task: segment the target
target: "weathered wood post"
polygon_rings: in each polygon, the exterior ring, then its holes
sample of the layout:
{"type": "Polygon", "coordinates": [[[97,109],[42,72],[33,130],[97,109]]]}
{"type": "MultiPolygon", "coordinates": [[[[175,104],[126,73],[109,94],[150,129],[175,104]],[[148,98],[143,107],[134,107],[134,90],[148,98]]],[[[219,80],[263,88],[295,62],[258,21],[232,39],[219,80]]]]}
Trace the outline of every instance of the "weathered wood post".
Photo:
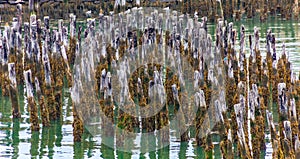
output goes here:
{"type": "Polygon", "coordinates": [[[260,51],[260,43],[259,39],[260,41],[259,29],[256,27],[254,27],[254,39],[255,43],[254,48],[255,55],[256,69],[255,68],[256,79],[258,80],[257,84],[261,83],[263,71],[262,70],[262,57],[260,51]]]}
{"type": "Polygon", "coordinates": [[[29,59],[26,63],[25,69],[31,69],[33,75],[36,75],[37,73],[37,69],[36,64],[38,64],[40,60],[40,47],[38,43],[38,29],[36,15],[34,14],[33,13],[30,17],[30,44],[28,44],[32,46],[29,46],[29,59]],[[28,61],[28,65],[27,63],[28,61]]]}
{"type": "Polygon", "coordinates": [[[34,8],[35,0],[29,0],[28,6],[29,10],[30,13],[34,12],[34,8]]]}
{"type": "Polygon", "coordinates": [[[275,158],[279,158],[284,157],[283,154],[281,147],[280,138],[277,133],[277,131],[274,124],[273,120],[273,116],[272,113],[267,110],[266,112],[267,116],[267,121],[271,136],[271,140],[273,149],[272,157],[275,158]]]}
{"type": "MultiPolygon", "coordinates": [[[[234,101],[236,95],[237,85],[238,79],[235,78],[234,69],[236,69],[236,67],[234,68],[232,64],[234,63],[234,59],[235,57],[228,56],[228,57],[223,56],[222,58],[224,58],[223,60],[225,64],[225,68],[226,72],[225,76],[226,78],[226,98],[225,96],[227,108],[231,121],[230,125],[231,129],[232,137],[234,137],[232,142],[236,142],[237,138],[237,126],[236,117],[234,109],[234,104],[235,104],[239,103],[234,101]]],[[[244,45],[243,30],[241,30],[241,39],[240,43],[242,43],[240,53],[240,59],[242,63],[240,69],[244,67],[243,64],[243,58],[245,58],[244,51],[244,45]]],[[[222,45],[220,39],[218,42],[219,45],[222,45]]],[[[220,30],[218,34],[221,35],[222,33],[221,34],[220,30]]],[[[242,76],[241,77],[245,78],[246,75],[242,76]]],[[[241,69],[240,71],[240,75],[242,73],[241,69]]],[[[221,53],[224,54],[225,56],[225,53],[221,53]]]]}
{"type": "Polygon", "coordinates": [[[64,74],[66,73],[67,77],[68,76],[70,77],[67,79],[71,78],[70,72],[70,69],[68,65],[66,51],[64,45],[61,45],[60,49],[61,53],[62,56],[55,56],[53,57],[55,61],[52,62],[56,65],[55,68],[55,74],[56,76],[54,78],[55,83],[54,88],[54,94],[56,106],[56,111],[57,119],[59,119],[61,118],[62,108],[63,103],[62,100],[62,96],[63,82],[64,74]],[[66,63],[68,67],[65,70],[65,65],[66,63]]]}
{"type": "MultiPolygon", "coordinates": [[[[76,42],[77,44],[76,37],[76,15],[72,14],[70,14],[70,38],[69,47],[67,52],[67,56],[69,61],[69,65],[71,66],[74,65],[75,60],[75,56],[76,42]]],[[[71,83],[73,82],[68,82],[71,83]]],[[[70,84],[69,85],[70,87],[70,84]]]]}
{"type": "Polygon", "coordinates": [[[295,158],[300,158],[300,142],[297,134],[295,141],[295,146],[294,144],[295,148],[295,158]]]}
{"type": "Polygon", "coordinates": [[[294,17],[297,19],[299,15],[299,1],[298,0],[294,0],[294,8],[293,9],[294,17]]]}
{"type": "Polygon", "coordinates": [[[43,89],[47,102],[46,106],[47,105],[48,106],[49,116],[50,120],[55,120],[57,119],[57,115],[56,111],[57,111],[55,104],[55,97],[54,99],[52,84],[53,80],[51,77],[51,66],[50,60],[48,56],[48,47],[47,42],[44,42],[42,52],[43,65],[45,76],[44,89],[43,89]]]}
{"type": "MultiPolygon", "coordinates": [[[[277,101],[276,97],[278,96],[278,91],[277,87],[279,82],[280,82],[280,78],[278,72],[280,72],[280,68],[284,70],[284,67],[279,67],[276,65],[277,61],[276,50],[275,43],[276,43],[275,39],[275,35],[273,33],[272,35],[268,34],[270,39],[269,40],[270,46],[271,44],[271,48],[272,62],[272,67],[270,69],[271,74],[272,74],[270,79],[272,83],[272,97],[274,97],[273,99],[273,103],[276,103],[277,101]],[[279,70],[277,70],[278,68],[279,70]]],[[[280,64],[280,62],[277,63],[280,64]]]]}
{"type": "MultiPolygon", "coordinates": [[[[72,83],[72,84],[75,89],[74,88],[71,93],[72,97],[72,103],[73,121],[73,125],[72,123],[73,129],[73,141],[76,142],[80,142],[82,140],[82,136],[84,131],[83,126],[83,122],[82,118],[79,114],[79,113],[76,108],[80,101],[76,95],[79,93],[78,90],[76,90],[77,87],[74,87],[74,83],[72,83]]],[[[80,75],[76,76],[75,77],[72,81],[80,81],[80,75]]],[[[74,67],[78,74],[80,72],[79,69],[79,65],[75,65],[74,67]]],[[[79,49],[76,49],[76,53],[78,56],[79,50],[79,49]]]]}
{"type": "Polygon", "coordinates": [[[32,79],[31,70],[28,70],[24,72],[24,77],[26,85],[27,98],[29,107],[30,114],[31,130],[34,131],[39,131],[40,127],[39,128],[38,114],[37,105],[36,107],[35,101],[33,96],[33,92],[32,79]]]}
{"type": "Polygon", "coordinates": [[[299,132],[298,125],[297,116],[297,112],[295,98],[291,95],[289,112],[289,116],[291,123],[292,138],[291,140],[292,148],[295,144],[296,139],[297,140],[299,132]]]}
{"type": "Polygon", "coordinates": [[[250,51],[250,56],[248,60],[248,68],[249,82],[249,86],[252,86],[252,84],[256,84],[257,79],[256,72],[257,67],[256,62],[256,54],[254,50],[254,45],[253,36],[251,35],[249,35],[250,51]]]}
{"type": "MultiPolygon", "coordinates": [[[[50,61],[52,68],[53,81],[52,89],[50,86],[49,90],[54,93],[53,94],[53,105],[54,103],[52,110],[55,106],[55,108],[52,113],[56,116],[54,117],[51,116],[51,111],[53,111],[49,109],[50,114],[50,118],[54,119],[52,120],[60,119],[62,110],[62,96],[63,78],[65,71],[65,62],[66,52],[65,47],[62,40],[63,40],[63,21],[60,19],[58,22],[58,31],[54,31],[55,40],[54,38],[53,41],[53,45],[54,49],[51,56],[50,61]]],[[[52,94],[49,92],[48,92],[48,93],[52,94]]]]}
{"type": "MultiPolygon", "coordinates": [[[[237,140],[238,147],[237,145],[239,157],[244,158],[246,158],[247,154],[247,147],[248,147],[246,142],[244,128],[244,121],[243,116],[244,112],[243,109],[245,109],[242,103],[238,103],[240,104],[235,104],[234,107],[236,117],[237,127],[237,134],[238,142],[237,140]]],[[[243,99],[242,95],[241,96],[243,99]]]]}
{"type": "Polygon", "coordinates": [[[284,83],[279,83],[278,86],[278,103],[279,121],[279,127],[280,133],[281,145],[283,149],[284,155],[286,157],[293,157],[289,155],[291,155],[293,151],[292,150],[292,145],[291,141],[292,137],[291,126],[290,121],[288,121],[288,113],[289,115],[288,108],[288,98],[286,92],[286,84],[284,83]]]}
{"type": "MultiPolygon", "coordinates": [[[[0,28],[0,64],[1,62],[0,69],[0,88],[2,88],[2,84],[3,78],[2,80],[3,72],[3,66],[2,68],[3,64],[3,61],[2,63],[3,59],[3,51],[2,50],[3,46],[2,35],[2,31],[0,28]]],[[[0,19],[1,21],[1,16],[0,19]]]]}
{"type": "Polygon", "coordinates": [[[264,108],[264,103],[261,103],[261,98],[260,98],[258,89],[256,84],[253,84],[249,96],[250,101],[249,102],[250,106],[250,110],[251,128],[252,140],[252,144],[253,156],[259,157],[261,154],[261,150],[263,150],[264,144],[264,139],[265,135],[264,126],[265,125],[264,120],[263,114],[264,108]]]}
{"type": "Polygon", "coordinates": [[[244,25],[241,25],[240,30],[240,37],[241,35],[240,42],[240,46],[239,63],[240,66],[239,73],[240,71],[239,75],[240,81],[246,81],[247,79],[247,61],[245,51],[245,29],[244,25]]]}
{"type": "Polygon", "coordinates": [[[41,90],[39,82],[37,77],[35,77],[35,85],[36,93],[37,95],[40,108],[41,116],[43,127],[46,127],[50,126],[50,122],[49,115],[48,107],[43,94],[42,95],[42,90],[41,90]]]}
{"type": "Polygon", "coordinates": [[[23,42],[22,35],[22,24],[23,26],[22,19],[22,5],[20,4],[21,5],[17,5],[18,11],[18,21],[16,29],[17,29],[16,36],[16,47],[17,52],[16,57],[16,63],[15,61],[16,66],[17,82],[17,84],[19,84],[23,83],[24,79],[23,74],[22,76],[24,67],[23,64],[23,56],[22,43],[23,42]]]}
{"type": "Polygon", "coordinates": [[[74,118],[72,126],[73,126],[73,137],[74,135],[73,140],[75,142],[80,142],[82,141],[83,129],[83,122],[78,113],[75,106],[74,102],[72,102],[73,118],[74,118]]]}
{"type": "Polygon", "coordinates": [[[9,93],[12,105],[12,112],[13,118],[20,118],[21,116],[20,107],[18,101],[18,91],[16,78],[15,65],[14,63],[9,63],[8,66],[9,78],[10,82],[9,87],[9,93]]]}
{"type": "Polygon", "coordinates": [[[9,62],[10,48],[10,44],[9,40],[10,34],[10,27],[6,25],[4,28],[2,39],[2,80],[0,81],[2,84],[1,83],[2,89],[2,95],[5,96],[9,96],[9,81],[7,71],[7,63],[9,62]]]}

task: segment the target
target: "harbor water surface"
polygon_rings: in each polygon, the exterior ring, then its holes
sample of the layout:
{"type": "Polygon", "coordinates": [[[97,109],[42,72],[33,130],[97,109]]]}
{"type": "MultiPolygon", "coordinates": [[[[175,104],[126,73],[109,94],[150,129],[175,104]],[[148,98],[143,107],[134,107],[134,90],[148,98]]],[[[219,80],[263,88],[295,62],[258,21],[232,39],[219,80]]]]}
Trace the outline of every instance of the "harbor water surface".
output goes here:
{"type": "MultiPolygon", "coordinates": [[[[136,139],[136,149],[131,153],[120,152],[101,143],[101,136],[92,136],[85,132],[84,139],[81,143],[73,143],[73,131],[72,122],[73,120],[70,93],[68,89],[64,89],[63,94],[63,117],[58,121],[53,122],[49,128],[43,128],[38,132],[31,133],[27,102],[24,92],[24,87],[19,86],[19,90],[20,94],[24,94],[19,96],[19,100],[21,108],[22,117],[19,119],[12,119],[11,110],[11,103],[8,97],[4,97],[0,96],[0,158],[75,158],[173,158],[204,158],[204,150],[196,146],[195,139],[191,138],[189,142],[184,142],[176,141],[172,135],[172,130],[170,130],[170,145],[162,149],[147,153],[140,153],[138,145],[140,141],[136,139]]],[[[253,29],[256,25],[260,30],[260,47],[263,55],[265,58],[265,42],[267,30],[271,28],[276,37],[277,52],[280,54],[280,49],[283,42],[285,43],[286,51],[289,52],[289,58],[293,65],[293,71],[298,73],[300,70],[300,24],[298,21],[286,20],[276,17],[270,17],[266,22],[260,23],[258,18],[248,19],[244,19],[234,23],[234,28],[239,31],[240,25],[243,24],[246,29],[246,35],[253,34],[253,29]]],[[[215,158],[220,158],[219,138],[216,134],[213,139],[213,143],[215,144],[214,153],[215,158]]],[[[209,23],[208,28],[209,34],[214,35],[216,26],[213,23],[209,23]]],[[[249,42],[247,41],[247,47],[246,52],[249,57],[249,42]]],[[[236,47],[237,53],[239,48],[236,47]]],[[[262,158],[266,154],[262,154],[262,158]]]]}

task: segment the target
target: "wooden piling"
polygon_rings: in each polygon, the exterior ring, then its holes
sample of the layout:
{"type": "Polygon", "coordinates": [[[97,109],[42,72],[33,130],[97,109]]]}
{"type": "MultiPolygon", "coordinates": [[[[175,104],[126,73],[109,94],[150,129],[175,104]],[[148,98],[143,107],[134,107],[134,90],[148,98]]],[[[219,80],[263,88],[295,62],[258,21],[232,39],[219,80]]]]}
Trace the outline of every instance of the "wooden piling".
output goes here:
{"type": "Polygon", "coordinates": [[[18,91],[16,78],[15,65],[14,63],[9,63],[8,66],[9,77],[10,81],[9,86],[9,93],[12,104],[12,112],[13,118],[20,118],[21,116],[20,107],[18,101],[18,91]]]}
{"type": "MultiPolygon", "coordinates": [[[[83,117],[82,114],[84,113],[79,110],[79,112],[77,106],[80,104],[84,104],[83,100],[82,98],[78,99],[74,97],[72,97],[71,104],[72,104],[73,120],[72,126],[73,128],[73,141],[76,142],[81,142],[82,140],[82,136],[84,131],[83,122],[83,117]],[[81,116],[80,114],[81,112],[81,116]]],[[[71,81],[79,80],[80,79],[75,79],[71,81]]],[[[77,65],[73,67],[77,67],[79,65],[77,65]]],[[[73,92],[75,94],[79,92],[73,92]]],[[[74,83],[71,84],[74,86],[74,83]]],[[[87,115],[89,116],[89,114],[84,114],[87,115]]],[[[82,109],[85,110],[87,109],[82,109]]]]}
{"type": "Polygon", "coordinates": [[[49,116],[50,120],[55,120],[57,119],[57,115],[56,110],[57,109],[55,105],[55,99],[53,93],[52,83],[54,83],[53,78],[51,77],[52,75],[51,70],[52,72],[51,65],[52,65],[48,56],[48,46],[46,41],[43,46],[42,53],[43,65],[45,76],[45,81],[43,87],[43,91],[45,95],[46,101],[47,102],[46,104],[48,107],[49,112],[49,116]]]}
{"type": "Polygon", "coordinates": [[[83,124],[82,120],[83,121],[79,115],[74,104],[74,102],[72,102],[72,106],[73,118],[73,125],[72,123],[73,129],[73,137],[74,135],[73,140],[75,142],[80,142],[82,141],[83,129],[83,124]]]}
{"type": "Polygon", "coordinates": [[[69,46],[67,50],[67,54],[68,60],[70,66],[74,65],[75,59],[76,55],[75,57],[76,43],[77,43],[76,36],[76,15],[72,14],[70,14],[70,37],[69,46]]]}
{"type": "Polygon", "coordinates": [[[296,20],[297,18],[298,20],[299,14],[299,1],[298,0],[294,0],[294,4],[293,13],[295,14],[293,14],[296,20]]]}
{"type": "MultiPolygon", "coordinates": [[[[241,26],[240,56],[238,62],[235,50],[236,31],[230,25],[225,25],[225,30],[221,27],[217,29],[216,46],[222,55],[226,70],[226,101],[228,113],[223,113],[224,123],[217,124],[214,129],[219,131],[221,138],[220,147],[224,158],[233,158],[232,146],[237,144],[239,156],[243,158],[255,158],[261,156],[264,145],[264,134],[269,130],[271,133],[271,140],[274,152],[272,157],[276,158],[287,157],[294,158],[299,155],[299,147],[295,147],[299,142],[299,93],[300,87],[299,80],[293,82],[292,71],[292,66],[284,52],[282,57],[278,58],[275,46],[275,37],[269,30],[267,34],[267,57],[265,62],[262,58],[259,46],[259,30],[255,28],[254,35],[249,37],[250,45],[250,53],[248,71],[245,53],[245,28],[241,26]],[[254,85],[258,86],[258,96],[252,101],[248,101],[252,104],[259,100],[260,105],[255,107],[254,116],[251,120],[251,129],[252,141],[248,136],[248,111],[247,100],[249,95],[247,89],[254,85]],[[270,114],[265,113],[267,110],[280,115],[278,131],[273,123],[269,122],[269,129],[265,127],[265,118],[269,118],[270,114]],[[238,118],[234,107],[236,105],[245,109],[242,118],[238,118]],[[287,98],[287,113],[281,109],[283,98],[287,98]],[[279,84],[286,84],[285,95],[279,93],[279,84]],[[235,137],[243,130],[245,137],[235,137]],[[292,138],[286,135],[290,126],[292,138]],[[249,143],[252,143],[253,156],[252,156],[249,143]],[[249,84],[247,79],[249,76],[249,84]]],[[[39,101],[43,126],[49,126],[49,119],[54,120],[62,117],[62,91],[64,87],[64,78],[67,77],[69,87],[73,85],[71,69],[80,46],[80,36],[77,40],[74,34],[80,35],[80,30],[76,33],[75,16],[70,15],[70,41],[66,40],[67,31],[60,20],[58,32],[53,39],[49,31],[49,18],[45,17],[45,36],[42,40],[40,22],[33,14],[30,25],[24,22],[24,58],[18,47],[20,29],[17,24],[22,23],[19,16],[18,23],[14,23],[12,28],[7,26],[0,44],[5,56],[0,70],[2,93],[10,94],[13,110],[13,118],[21,117],[17,99],[18,93],[16,84],[21,84],[23,76],[19,75],[22,57],[24,60],[24,68],[31,71],[26,71],[24,76],[26,80],[27,95],[31,122],[31,129],[35,131],[39,130],[37,111],[32,92],[32,85],[31,72],[35,79],[35,87],[39,101]],[[9,36],[18,37],[12,40],[9,36]],[[40,62],[40,49],[42,53],[40,62]],[[54,47],[56,51],[51,52],[54,47]],[[42,67],[38,66],[42,62],[42,67]]],[[[212,137],[209,133],[207,137],[200,138],[200,129],[206,117],[207,107],[212,107],[210,100],[217,94],[212,89],[212,80],[208,78],[209,67],[203,64],[203,56],[208,55],[196,50],[195,38],[187,37],[185,45],[189,48],[184,48],[181,42],[178,50],[180,54],[189,56],[189,62],[193,65],[194,71],[204,75],[203,80],[195,88],[200,88],[202,92],[204,102],[207,106],[199,108],[195,122],[197,145],[201,145],[206,148],[206,157],[212,157],[212,137]]],[[[172,94],[172,85],[176,89],[180,87],[178,79],[174,77],[167,80],[165,87],[167,87],[168,106],[164,107],[162,111],[152,117],[142,119],[142,128],[148,132],[159,130],[168,125],[170,108],[171,104],[180,108],[175,111],[181,115],[177,126],[184,126],[186,118],[184,108],[172,94]]],[[[139,127],[139,120],[125,112],[118,110],[119,114],[114,114],[114,104],[111,97],[107,96],[107,88],[101,90],[97,88],[103,98],[99,100],[102,111],[118,126],[133,132],[139,127]],[[118,116],[118,121],[113,120],[118,116]]],[[[120,40],[119,47],[115,47],[110,44],[103,46],[106,50],[106,56],[101,56],[99,65],[96,69],[96,77],[98,81],[101,77],[103,69],[107,77],[109,71],[113,72],[112,65],[118,63],[116,49],[120,56],[124,56],[126,50],[132,47],[132,43],[126,43],[130,40],[124,38],[120,40]]],[[[130,79],[129,85],[131,96],[139,97],[140,106],[147,106],[148,83],[153,77],[144,74],[140,78],[142,84],[137,92],[137,79],[130,79]]],[[[73,102],[73,124],[74,142],[82,141],[83,127],[83,120],[89,117],[81,117],[73,102]]],[[[161,42],[172,43],[174,33],[167,32],[165,36],[167,40],[161,40],[164,35],[157,35],[155,43],[159,46],[161,42]]],[[[233,2],[227,0],[225,9],[225,15],[232,13],[233,2]]],[[[95,115],[99,108],[90,107],[82,114],[95,115]]],[[[180,132],[182,141],[189,141],[189,136],[188,132],[180,132]]],[[[249,10],[252,11],[258,7],[253,1],[249,1],[249,10]]],[[[162,134],[164,142],[169,142],[169,131],[162,134]]],[[[90,25],[86,32],[88,37],[95,32],[90,25]]],[[[261,19],[265,16],[266,12],[262,11],[267,7],[261,6],[261,19]]],[[[90,98],[81,100],[81,104],[89,104],[90,98]]],[[[185,94],[181,94],[177,97],[181,100],[187,98],[185,94]]],[[[187,11],[193,10],[193,7],[185,6],[187,11]]],[[[139,45],[143,45],[143,39],[139,38],[139,45]]],[[[276,1],[269,1],[274,5],[278,6],[276,1]]],[[[289,9],[286,10],[285,15],[289,16],[289,9]]],[[[147,66],[152,71],[154,66],[147,66]]],[[[218,14],[216,9],[212,14],[218,14]]],[[[130,104],[125,107],[135,107],[130,104]]],[[[140,75],[134,74],[134,78],[140,75]]]]}
{"type": "Polygon", "coordinates": [[[35,77],[35,87],[38,100],[38,101],[40,108],[41,116],[43,127],[47,127],[50,126],[50,122],[49,115],[48,107],[43,94],[42,95],[42,91],[40,87],[39,81],[37,77],[35,77]]]}
{"type": "Polygon", "coordinates": [[[29,107],[30,114],[31,130],[34,131],[39,131],[40,127],[39,128],[38,112],[33,95],[33,91],[32,80],[31,70],[28,70],[24,72],[24,77],[26,85],[27,98],[29,107]]]}

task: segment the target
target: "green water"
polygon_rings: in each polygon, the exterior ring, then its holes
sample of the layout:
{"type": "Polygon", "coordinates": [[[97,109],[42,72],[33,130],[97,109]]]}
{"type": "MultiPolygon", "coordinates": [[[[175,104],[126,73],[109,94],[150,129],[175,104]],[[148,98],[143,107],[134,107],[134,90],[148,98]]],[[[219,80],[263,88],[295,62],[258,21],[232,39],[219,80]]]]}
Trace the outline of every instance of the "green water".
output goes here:
{"type": "MultiPolygon", "coordinates": [[[[189,142],[181,143],[173,139],[171,132],[170,141],[170,145],[162,149],[147,153],[141,153],[137,150],[131,153],[119,152],[101,143],[101,136],[92,136],[87,133],[84,134],[82,143],[73,143],[72,120],[73,120],[70,94],[68,90],[64,90],[63,101],[63,116],[60,121],[52,122],[50,128],[43,128],[38,132],[31,133],[30,127],[28,107],[22,86],[19,86],[19,103],[21,107],[22,116],[20,119],[12,120],[11,109],[11,104],[9,98],[5,97],[0,97],[0,158],[71,158],[156,158],[173,158],[204,158],[204,149],[195,146],[195,139],[192,138],[189,142]]],[[[246,34],[248,35],[253,33],[253,27],[256,26],[260,28],[261,48],[263,55],[265,55],[265,38],[267,29],[271,28],[273,33],[275,33],[278,44],[277,45],[277,52],[280,53],[282,41],[286,43],[286,49],[290,54],[290,59],[293,64],[294,72],[299,72],[300,68],[300,33],[299,29],[300,24],[296,21],[285,21],[279,18],[271,18],[265,23],[260,23],[258,19],[245,19],[239,22],[234,22],[234,28],[238,30],[241,24],[244,24],[246,29],[246,34]]],[[[220,152],[218,142],[218,138],[216,135],[213,139],[215,145],[214,152],[215,158],[220,158],[220,152]]],[[[208,26],[210,34],[214,35],[215,25],[211,24],[208,26]]],[[[236,50],[239,49],[237,45],[236,50]]]]}
{"type": "MultiPolygon", "coordinates": [[[[299,73],[300,67],[300,22],[293,20],[285,20],[277,16],[275,17],[269,17],[265,23],[260,22],[258,17],[250,19],[243,19],[239,21],[233,21],[233,28],[236,29],[238,34],[236,44],[236,51],[239,52],[239,46],[240,26],[243,24],[245,27],[246,38],[245,36],[246,44],[246,53],[249,53],[249,47],[248,35],[253,35],[255,25],[260,31],[260,49],[263,57],[267,56],[266,55],[266,39],[267,29],[271,29],[275,36],[276,40],[276,46],[277,58],[281,54],[282,46],[283,41],[286,47],[286,51],[290,53],[290,60],[293,64],[295,72],[299,73]]],[[[212,36],[213,40],[215,39],[215,34],[216,24],[208,24],[209,32],[212,36]]],[[[232,21],[228,21],[228,23],[230,22],[232,21]]]]}

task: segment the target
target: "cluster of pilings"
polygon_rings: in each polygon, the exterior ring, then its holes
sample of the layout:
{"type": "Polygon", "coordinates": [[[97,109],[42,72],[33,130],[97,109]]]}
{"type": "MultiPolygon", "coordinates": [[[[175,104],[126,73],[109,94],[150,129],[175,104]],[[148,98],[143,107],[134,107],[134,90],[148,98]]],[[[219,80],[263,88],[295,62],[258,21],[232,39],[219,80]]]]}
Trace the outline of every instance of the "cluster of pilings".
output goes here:
{"type": "MultiPolygon", "coordinates": [[[[43,22],[37,18],[35,14],[31,14],[29,22],[24,22],[22,14],[22,4],[17,5],[18,11],[10,26],[7,23],[4,28],[0,33],[1,73],[1,92],[3,96],[10,96],[13,112],[13,118],[20,118],[21,116],[20,108],[18,98],[18,86],[25,84],[28,105],[28,109],[30,113],[31,130],[36,131],[40,130],[38,112],[41,114],[42,125],[46,127],[50,126],[50,121],[60,120],[62,116],[62,104],[63,88],[65,85],[72,86],[70,66],[72,63],[72,58],[68,58],[76,55],[74,53],[76,45],[75,33],[71,34],[67,33],[68,27],[63,25],[63,20],[59,20],[58,25],[58,30],[50,30],[49,16],[45,16],[43,22]],[[35,94],[38,100],[35,100],[35,94]],[[37,109],[39,104],[39,110],[37,109]]],[[[76,19],[74,15],[70,15],[71,27],[74,32],[75,19],[76,19]]]]}
{"type": "Polygon", "coordinates": [[[171,0],[160,1],[158,0],[154,1],[138,0],[131,1],[123,0],[108,1],[88,0],[69,0],[65,1],[45,0],[40,1],[32,0],[24,0],[20,2],[0,1],[0,8],[6,8],[4,9],[0,9],[0,14],[5,21],[11,20],[16,10],[15,5],[22,4],[30,5],[30,9],[24,8],[24,18],[28,19],[31,11],[38,13],[39,19],[46,15],[52,15],[56,19],[61,18],[66,19],[68,15],[67,13],[73,13],[79,18],[85,18],[86,15],[97,15],[101,12],[107,15],[112,11],[121,12],[134,7],[169,7],[172,9],[180,11],[183,13],[193,14],[198,11],[199,16],[207,16],[209,20],[215,21],[217,19],[223,17],[227,19],[232,18],[238,20],[243,17],[251,18],[255,16],[259,16],[261,21],[265,21],[269,16],[273,16],[279,13],[284,19],[298,18],[299,14],[299,5],[298,0],[286,0],[282,1],[274,0],[260,0],[256,1],[252,0],[248,1],[238,0],[206,0],[202,1],[196,0],[179,0],[175,1],[171,0]]]}
{"type": "MultiPolygon", "coordinates": [[[[178,114],[179,119],[176,124],[179,128],[180,140],[187,141],[191,138],[196,138],[197,145],[204,147],[207,159],[211,157],[214,148],[213,141],[213,132],[217,132],[220,137],[220,149],[224,158],[233,158],[235,154],[243,158],[257,158],[266,150],[265,135],[269,134],[269,139],[272,144],[274,158],[298,158],[300,150],[298,133],[299,129],[300,101],[300,80],[294,75],[284,44],[281,54],[276,52],[276,38],[270,29],[267,33],[266,58],[262,58],[259,46],[260,33],[258,29],[254,27],[254,33],[246,38],[244,25],[238,31],[233,28],[233,24],[222,21],[218,21],[216,32],[216,43],[212,43],[211,37],[207,33],[206,16],[199,23],[197,14],[192,17],[168,9],[146,11],[141,8],[134,8],[118,14],[105,15],[100,13],[98,18],[88,18],[85,29],[76,25],[76,18],[74,14],[69,15],[69,27],[63,24],[63,20],[58,20],[58,29],[51,29],[49,23],[50,19],[47,15],[41,21],[34,13],[30,17],[30,22],[23,22],[21,6],[19,4],[16,18],[0,32],[0,63],[1,91],[3,96],[10,96],[12,104],[12,112],[13,118],[20,118],[21,114],[18,99],[18,86],[25,84],[28,107],[30,113],[31,131],[39,131],[41,119],[43,127],[51,126],[51,121],[59,120],[62,116],[62,100],[63,88],[72,88],[74,141],[80,141],[84,130],[83,124],[92,122],[90,117],[98,116],[101,111],[112,123],[129,132],[152,132],[167,127],[174,114],[178,114]],[[141,118],[123,110],[128,109],[137,110],[138,114],[151,114],[150,108],[142,112],[133,103],[139,103],[140,107],[147,107],[151,100],[157,97],[159,103],[166,103],[158,114],[141,118]],[[151,55],[151,59],[160,58],[165,58],[172,62],[166,66],[154,62],[142,66],[130,73],[130,65],[136,65],[135,57],[144,59],[151,55]],[[194,76],[187,76],[193,86],[191,98],[183,89],[189,84],[182,82],[189,72],[194,76]],[[189,133],[185,126],[196,128],[196,134],[189,133]],[[246,42],[249,42],[249,58],[246,57],[246,42]],[[196,111],[195,119],[189,119],[192,111],[196,111]],[[189,65],[181,63],[185,60],[181,57],[187,57],[189,65]],[[172,72],[171,66],[177,68],[178,72],[172,72]],[[193,110],[190,105],[197,106],[198,110],[193,110]],[[235,40],[240,31],[240,41],[235,40]],[[235,49],[235,45],[240,45],[240,50],[235,49]],[[190,98],[190,102],[181,102],[190,98]],[[160,97],[165,95],[166,101],[160,97]],[[191,103],[185,106],[181,103],[191,103]],[[119,92],[111,88],[118,88],[119,92]],[[114,99],[115,94],[120,95],[114,99]],[[192,72],[186,71],[192,68],[192,72]]],[[[160,142],[169,143],[169,128],[162,132],[160,142]]],[[[117,136],[117,145],[124,144],[124,134],[117,136]]],[[[113,130],[102,129],[103,133],[114,137],[113,130]]],[[[102,128],[109,128],[109,122],[102,122],[102,128]]],[[[102,121],[108,120],[100,116],[102,121]]],[[[154,108],[160,104],[154,103],[154,108]]]]}
{"type": "MultiPolygon", "coordinates": [[[[187,126],[196,128],[195,137],[187,132],[180,132],[180,141],[187,141],[191,138],[196,138],[197,145],[205,147],[207,159],[211,157],[214,147],[212,141],[213,132],[206,133],[207,129],[214,131],[220,136],[220,149],[224,158],[232,158],[238,156],[242,158],[260,158],[266,150],[266,141],[270,142],[273,149],[272,157],[277,158],[285,157],[296,158],[299,154],[298,119],[299,91],[299,78],[293,73],[284,44],[280,57],[276,50],[276,42],[275,35],[269,30],[267,34],[267,57],[263,59],[259,48],[260,34],[258,28],[254,27],[254,33],[246,37],[244,25],[239,29],[241,40],[237,42],[238,31],[233,28],[233,24],[219,20],[216,31],[216,42],[214,46],[207,32],[205,17],[200,23],[186,15],[182,15],[165,8],[162,13],[157,10],[146,14],[142,8],[134,8],[130,11],[109,16],[99,15],[99,27],[96,27],[95,19],[89,19],[86,34],[87,45],[84,54],[85,59],[96,66],[83,66],[81,62],[77,64],[79,76],[92,71],[91,68],[96,68],[96,90],[100,98],[100,109],[118,126],[129,132],[139,131],[148,132],[157,131],[165,127],[172,117],[171,112],[182,114],[180,122],[176,124],[180,127],[188,122],[190,115],[186,113],[189,108],[181,105],[181,100],[188,99],[181,90],[183,85],[182,78],[187,71],[186,66],[177,61],[183,61],[180,55],[188,57],[190,66],[194,69],[193,84],[195,92],[192,96],[192,103],[199,106],[194,123],[187,126]],[[164,96],[163,87],[166,91],[166,105],[157,115],[140,119],[118,108],[122,106],[135,109],[135,105],[121,103],[127,99],[137,103],[142,107],[146,107],[154,93],[152,87],[160,96],[164,96]],[[159,64],[149,64],[140,66],[135,72],[130,72],[130,65],[140,64],[134,58],[149,58],[149,56],[171,59],[171,65],[178,66],[179,72],[174,74],[167,68],[159,64]],[[220,92],[216,91],[214,86],[221,86],[226,84],[226,88],[220,92]],[[249,44],[249,57],[246,57],[246,40],[249,44]],[[209,119],[214,120],[216,126],[210,128],[209,119]],[[118,75],[115,81],[113,75],[117,68],[118,75]],[[113,98],[114,94],[122,94],[117,99],[113,98]],[[147,51],[147,45],[155,46],[147,51]],[[96,52],[97,60],[93,60],[94,52],[96,52]],[[219,73],[219,69],[225,72],[224,76],[219,73]],[[236,45],[240,45],[240,50],[236,50],[236,45]],[[273,115],[281,117],[273,120],[273,115]],[[114,105],[115,102],[120,102],[118,106],[114,105]],[[211,64],[208,59],[214,59],[211,64]],[[115,90],[112,85],[118,85],[115,90]],[[151,49],[153,53],[147,54],[151,49]],[[267,141],[264,136],[269,136],[267,141]],[[86,67],[87,70],[79,70],[86,67]],[[125,61],[119,60],[123,57],[125,61]],[[221,75],[224,81],[220,80],[221,75]],[[217,118],[213,119],[212,114],[217,118]]],[[[81,113],[93,115],[95,108],[81,107],[81,113]]],[[[169,142],[168,136],[169,132],[164,132],[159,142],[169,142]]],[[[117,145],[124,145],[124,135],[117,136],[117,145]]],[[[90,103],[93,99],[79,99],[78,103],[86,102],[90,103]]],[[[77,88],[88,86],[78,82],[77,88]]],[[[90,95],[89,91],[82,93],[90,95]]],[[[105,129],[106,133],[113,131],[105,129]]],[[[83,78],[90,78],[86,74],[83,78]]],[[[82,120],[88,120],[88,116],[82,120]]],[[[102,125],[103,129],[108,127],[102,125]]]]}

